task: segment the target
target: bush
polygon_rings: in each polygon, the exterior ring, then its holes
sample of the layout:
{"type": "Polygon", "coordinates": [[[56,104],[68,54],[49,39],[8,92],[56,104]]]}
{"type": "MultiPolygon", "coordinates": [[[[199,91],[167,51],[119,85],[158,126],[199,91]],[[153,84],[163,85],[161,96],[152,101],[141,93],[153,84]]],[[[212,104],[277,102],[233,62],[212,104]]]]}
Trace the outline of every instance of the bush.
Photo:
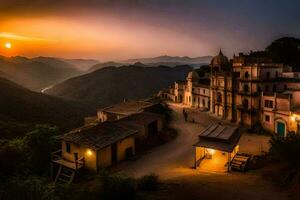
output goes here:
{"type": "Polygon", "coordinates": [[[1,182],[5,180],[10,176],[14,174],[18,171],[18,169],[22,170],[24,163],[25,158],[24,157],[22,149],[23,145],[22,140],[16,139],[15,140],[9,141],[0,141],[0,184],[1,186],[1,182]]]}
{"type": "Polygon", "coordinates": [[[128,199],[135,199],[137,191],[136,190],[136,184],[134,179],[125,176],[119,175],[113,175],[111,176],[107,175],[109,176],[104,176],[102,177],[103,181],[102,195],[101,195],[103,199],[111,200],[128,199]]]}
{"type": "Polygon", "coordinates": [[[50,200],[55,199],[54,190],[54,186],[53,184],[48,182],[46,179],[38,177],[25,177],[27,178],[19,177],[11,177],[7,184],[5,186],[4,199],[17,199],[44,200],[50,200]]]}
{"type": "Polygon", "coordinates": [[[154,174],[150,174],[150,175],[143,176],[143,177],[139,179],[138,184],[139,189],[146,191],[154,191],[158,189],[160,184],[158,176],[154,174]]]}
{"type": "Polygon", "coordinates": [[[56,139],[54,137],[58,135],[58,131],[57,127],[53,127],[46,125],[37,125],[35,129],[29,133],[27,133],[23,140],[24,140],[24,151],[28,159],[28,162],[33,173],[35,174],[42,175],[46,175],[48,174],[50,170],[49,170],[51,159],[51,152],[52,152],[58,148],[58,143],[56,139]]]}
{"type": "Polygon", "coordinates": [[[278,160],[285,163],[294,168],[300,168],[300,156],[299,152],[300,148],[300,135],[296,134],[289,134],[285,137],[281,137],[276,135],[272,137],[272,138],[270,142],[271,143],[270,154],[273,159],[278,160]]]}

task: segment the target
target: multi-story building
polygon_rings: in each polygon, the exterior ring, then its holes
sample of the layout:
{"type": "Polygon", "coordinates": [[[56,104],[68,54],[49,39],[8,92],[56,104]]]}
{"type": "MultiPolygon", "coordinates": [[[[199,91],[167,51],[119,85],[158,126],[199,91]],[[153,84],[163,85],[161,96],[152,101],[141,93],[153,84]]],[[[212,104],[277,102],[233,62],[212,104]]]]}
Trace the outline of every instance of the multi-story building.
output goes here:
{"type": "Polygon", "coordinates": [[[210,105],[210,88],[209,84],[205,84],[206,81],[207,83],[207,79],[201,79],[196,71],[191,71],[188,75],[185,81],[176,81],[172,87],[165,91],[161,91],[159,95],[163,98],[166,99],[170,100],[177,103],[181,103],[188,106],[192,107],[208,109],[209,111],[210,105]]]}
{"type": "Polygon", "coordinates": [[[261,103],[261,119],[260,117],[262,127],[266,130],[277,133],[281,136],[285,136],[289,132],[300,133],[300,118],[299,114],[300,108],[300,89],[289,89],[281,93],[275,93],[271,95],[266,94],[262,94],[261,103]]]}
{"type": "Polygon", "coordinates": [[[263,92],[266,94],[272,94],[275,92],[282,92],[284,89],[284,85],[282,81],[282,74],[284,70],[283,64],[278,64],[274,63],[269,59],[264,57],[260,57],[248,55],[241,54],[238,56],[234,56],[232,64],[234,72],[237,74],[239,74],[237,78],[237,89],[238,89],[236,97],[237,109],[237,121],[241,124],[249,127],[253,127],[254,125],[258,124],[260,119],[259,114],[261,103],[260,105],[261,93],[263,92]]]}
{"type": "Polygon", "coordinates": [[[161,97],[196,108],[201,107],[209,108],[210,112],[220,117],[250,128],[260,125],[265,129],[285,136],[287,132],[300,132],[300,74],[292,71],[290,67],[275,63],[270,59],[266,57],[253,54],[245,55],[241,53],[230,60],[220,51],[218,55],[212,58],[210,66],[210,85],[199,84],[200,78],[195,70],[189,73],[186,81],[178,81],[168,91],[160,93],[161,97]]]}
{"type": "Polygon", "coordinates": [[[225,119],[232,120],[230,121],[235,121],[236,117],[234,106],[235,104],[235,76],[230,63],[227,57],[223,55],[222,51],[220,50],[219,54],[212,59],[211,64],[211,75],[210,90],[210,94],[211,104],[210,111],[218,116],[220,116],[225,119]]]}

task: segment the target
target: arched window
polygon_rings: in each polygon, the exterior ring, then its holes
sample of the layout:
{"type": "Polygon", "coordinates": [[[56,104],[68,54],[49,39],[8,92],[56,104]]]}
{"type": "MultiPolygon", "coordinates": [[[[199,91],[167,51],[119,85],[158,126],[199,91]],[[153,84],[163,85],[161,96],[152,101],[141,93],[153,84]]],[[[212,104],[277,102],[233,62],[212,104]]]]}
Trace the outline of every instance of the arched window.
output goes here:
{"type": "Polygon", "coordinates": [[[217,103],[222,103],[222,95],[219,91],[217,94],[217,103]]]}

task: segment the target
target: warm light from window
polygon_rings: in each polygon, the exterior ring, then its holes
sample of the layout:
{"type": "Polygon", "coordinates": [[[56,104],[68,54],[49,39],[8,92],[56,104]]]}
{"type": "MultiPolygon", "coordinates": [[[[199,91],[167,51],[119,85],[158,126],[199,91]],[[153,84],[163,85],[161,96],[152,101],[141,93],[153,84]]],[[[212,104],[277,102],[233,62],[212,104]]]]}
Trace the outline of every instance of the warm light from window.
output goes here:
{"type": "Polygon", "coordinates": [[[89,148],[86,152],[87,155],[90,156],[92,155],[92,152],[89,148]]]}

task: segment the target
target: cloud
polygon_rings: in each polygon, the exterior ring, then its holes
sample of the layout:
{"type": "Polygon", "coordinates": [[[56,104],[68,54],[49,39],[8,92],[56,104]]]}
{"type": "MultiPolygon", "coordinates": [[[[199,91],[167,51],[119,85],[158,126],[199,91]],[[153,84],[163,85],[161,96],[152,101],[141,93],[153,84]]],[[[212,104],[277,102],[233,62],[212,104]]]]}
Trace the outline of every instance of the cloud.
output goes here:
{"type": "Polygon", "coordinates": [[[32,37],[28,36],[20,35],[13,33],[4,32],[0,32],[0,38],[10,39],[14,40],[25,41],[42,41],[40,42],[45,41],[46,43],[46,41],[50,42],[48,41],[53,41],[53,40],[42,38],[36,37],[32,37]]]}

